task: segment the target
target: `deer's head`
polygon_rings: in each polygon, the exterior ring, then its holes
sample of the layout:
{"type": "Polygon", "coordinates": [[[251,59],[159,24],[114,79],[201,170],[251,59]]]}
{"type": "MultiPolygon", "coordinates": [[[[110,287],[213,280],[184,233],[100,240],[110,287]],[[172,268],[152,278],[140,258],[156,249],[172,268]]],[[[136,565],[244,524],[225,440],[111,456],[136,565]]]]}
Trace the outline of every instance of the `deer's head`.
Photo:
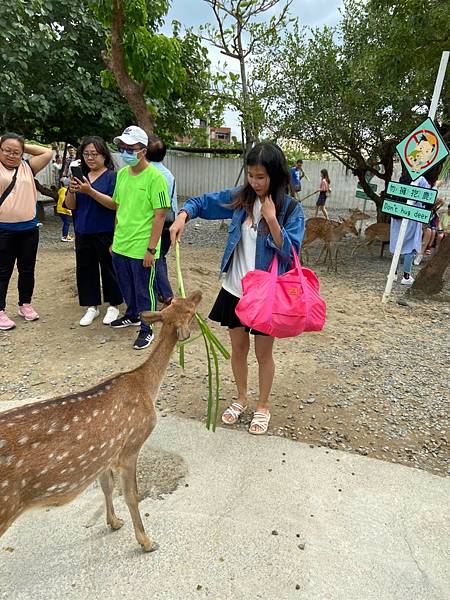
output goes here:
{"type": "Polygon", "coordinates": [[[350,217],[353,221],[363,220],[367,220],[371,218],[368,214],[362,211],[358,208],[351,208],[353,209],[349,209],[350,217]]]}
{"type": "Polygon", "coordinates": [[[154,312],[150,311],[145,311],[141,313],[141,317],[148,325],[159,321],[166,325],[171,326],[176,330],[178,340],[181,341],[188,339],[190,335],[189,325],[195,315],[196,307],[200,303],[202,296],[201,291],[196,291],[186,298],[177,298],[173,299],[170,305],[161,311],[154,312]]]}

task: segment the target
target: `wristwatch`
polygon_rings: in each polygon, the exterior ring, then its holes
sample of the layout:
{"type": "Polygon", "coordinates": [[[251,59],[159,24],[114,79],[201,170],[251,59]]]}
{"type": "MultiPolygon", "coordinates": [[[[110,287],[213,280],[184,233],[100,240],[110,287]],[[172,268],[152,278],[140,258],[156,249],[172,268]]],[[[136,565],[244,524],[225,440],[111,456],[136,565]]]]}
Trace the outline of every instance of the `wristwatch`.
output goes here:
{"type": "Polygon", "coordinates": [[[147,248],[147,251],[152,255],[156,255],[156,251],[157,252],[156,248],[147,248]]]}

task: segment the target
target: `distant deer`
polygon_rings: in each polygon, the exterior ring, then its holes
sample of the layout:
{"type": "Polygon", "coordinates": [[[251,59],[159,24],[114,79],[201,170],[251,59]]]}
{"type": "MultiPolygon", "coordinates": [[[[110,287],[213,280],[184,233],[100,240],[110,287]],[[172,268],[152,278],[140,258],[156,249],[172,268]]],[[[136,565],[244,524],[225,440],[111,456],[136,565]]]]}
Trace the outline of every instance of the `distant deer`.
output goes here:
{"type": "Polygon", "coordinates": [[[357,249],[363,246],[367,246],[371,255],[372,255],[372,244],[376,241],[381,241],[381,247],[380,258],[384,257],[383,256],[384,245],[389,242],[390,238],[390,223],[374,223],[366,228],[364,234],[365,239],[361,241],[356,244],[352,251],[352,257],[357,249]]]}
{"type": "Polygon", "coordinates": [[[333,269],[333,250],[335,247],[334,258],[334,268],[337,272],[337,263],[339,248],[338,244],[347,233],[351,233],[357,237],[358,233],[355,226],[355,221],[350,217],[339,222],[331,222],[323,218],[311,218],[306,221],[305,234],[302,244],[301,249],[308,261],[308,254],[304,248],[317,239],[323,240],[324,246],[318,259],[319,261],[325,249],[325,262],[330,261],[329,268],[333,269]]]}
{"type": "Polygon", "coordinates": [[[112,530],[118,530],[124,523],[114,512],[112,497],[114,483],[112,469],[120,470],[124,496],[131,516],[137,541],[147,552],[157,548],[146,534],[139,512],[136,473],[137,458],[142,446],[156,425],[155,401],[171,355],[177,340],[187,339],[190,335],[189,324],[201,299],[201,292],[196,292],[186,299],[176,299],[161,312],[144,312],[140,314],[147,323],[162,322],[162,328],[152,351],[142,365],[132,371],[114,376],[85,391],[42,402],[27,405],[0,413],[0,537],[17,517],[26,510],[41,506],[59,506],[72,500],[98,478],[106,499],[106,519],[112,530]]]}

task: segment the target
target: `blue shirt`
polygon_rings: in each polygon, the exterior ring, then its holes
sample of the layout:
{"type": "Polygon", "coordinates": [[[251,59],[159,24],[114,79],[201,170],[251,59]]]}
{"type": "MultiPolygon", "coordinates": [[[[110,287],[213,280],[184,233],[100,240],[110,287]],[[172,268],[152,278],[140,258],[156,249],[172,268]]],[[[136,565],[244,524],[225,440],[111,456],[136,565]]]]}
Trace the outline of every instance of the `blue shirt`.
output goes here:
{"type": "Polygon", "coordinates": [[[295,187],[299,187],[301,184],[301,172],[296,167],[292,167],[290,170],[292,186],[293,185],[295,189],[295,187]]]}
{"type": "MultiPolygon", "coordinates": [[[[264,228],[262,223],[258,224],[256,247],[255,268],[268,271],[276,251],[278,258],[278,273],[282,274],[291,268],[292,254],[291,245],[298,254],[304,234],[304,216],[303,209],[300,203],[295,203],[294,208],[285,221],[285,216],[288,208],[292,201],[291,196],[285,195],[284,204],[277,218],[281,228],[282,244],[281,249],[276,245],[270,233],[264,228]]],[[[221,272],[226,272],[229,267],[232,255],[241,237],[241,226],[247,217],[246,209],[234,209],[229,206],[240,188],[236,188],[214,193],[207,193],[202,196],[189,198],[183,205],[183,209],[191,219],[198,217],[210,220],[231,219],[227,241],[221,264],[221,272]]]]}
{"type": "MultiPolygon", "coordinates": [[[[89,195],[77,192],[76,197],[77,208],[72,210],[75,232],[79,234],[88,234],[110,232],[114,231],[115,217],[116,212],[103,206],[89,195]]],[[[107,170],[91,184],[94,190],[112,197],[114,191],[116,180],[116,172],[107,170]]]]}
{"type": "Polygon", "coordinates": [[[167,181],[168,187],[168,194],[170,199],[172,211],[176,217],[178,211],[177,192],[176,188],[176,184],[174,176],[170,170],[161,162],[155,162],[151,161],[150,164],[158,169],[165,177],[167,181]]]}

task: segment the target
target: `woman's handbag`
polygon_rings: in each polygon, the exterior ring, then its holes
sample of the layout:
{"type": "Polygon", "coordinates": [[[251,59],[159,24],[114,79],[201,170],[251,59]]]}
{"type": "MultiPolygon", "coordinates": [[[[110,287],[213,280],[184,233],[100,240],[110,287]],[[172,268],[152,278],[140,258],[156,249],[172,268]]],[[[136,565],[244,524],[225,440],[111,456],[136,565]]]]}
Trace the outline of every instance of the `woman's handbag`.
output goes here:
{"type": "Polygon", "coordinates": [[[236,307],[235,312],[243,325],[276,338],[294,337],[304,332],[322,330],[326,316],[326,303],[319,293],[319,280],[312,270],[302,267],[295,249],[291,247],[293,258],[293,268],[282,275],[278,275],[278,259],[276,253],[270,266],[269,271],[257,270],[250,271],[242,280],[243,294],[236,307]]]}

